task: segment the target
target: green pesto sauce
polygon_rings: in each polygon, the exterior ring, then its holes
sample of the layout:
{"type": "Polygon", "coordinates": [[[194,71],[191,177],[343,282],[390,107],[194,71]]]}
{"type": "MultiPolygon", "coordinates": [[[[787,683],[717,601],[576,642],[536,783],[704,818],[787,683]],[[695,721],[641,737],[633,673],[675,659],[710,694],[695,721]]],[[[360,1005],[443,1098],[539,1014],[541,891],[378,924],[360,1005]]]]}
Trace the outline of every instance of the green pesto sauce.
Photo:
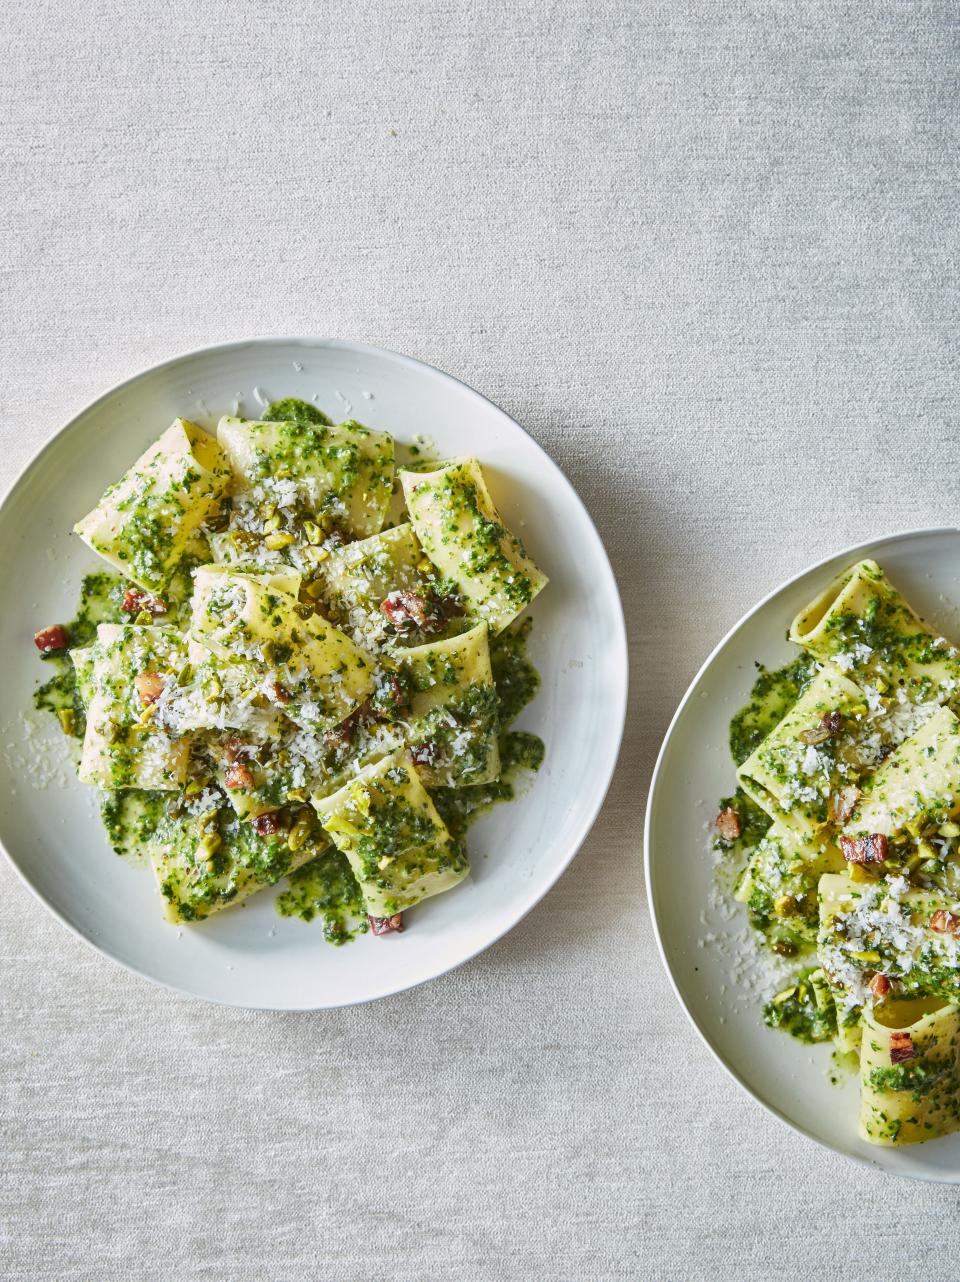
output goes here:
{"type": "Polygon", "coordinates": [[[280,894],[275,905],[281,916],[296,916],[307,923],[319,917],[326,942],[339,946],[367,932],[368,926],[360,891],[345,855],[332,847],[315,859],[289,876],[287,889],[280,894]]]}
{"type": "Polygon", "coordinates": [[[431,765],[434,781],[448,783],[485,769],[497,738],[498,722],[498,698],[495,687],[474,682],[452,697],[449,701],[430,710],[418,723],[408,742],[412,748],[428,744],[432,752],[431,765]]]}
{"type": "Polygon", "coordinates": [[[331,426],[334,421],[312,404],[296,398],[284,398],[271,403],[263,414],[263,421],[278,421],[326,426],[331,426]]]}
{"type": "Polygon", "coordinates": [[[536,697],[540,684],[539,674],[527,656],[526,648],[532,626],[532,618],[527,618],[512,626],[490,641],[491,665],[499,703],[500,722],[502,727],[508,727],[514,722],[524,708],[536,697]]]}
{"type": "Polygon", "coordinates": [[[454,838],[462,842],[473,823],[497,804],[513,800],[516,795],[516,786],[526,772],[534,772],[539,769],[545,754],[544,744],[537,736],[523,731],[508,731],[500,736],[501,775],[499,779],[485,784],[459,788],[441,788],[429,790],[438,812],[454,838]]]}
{"type": "Polygon", "coordinates": [[[925,1063],[922,1059],[887,1067],[870,1069],[867,1079],[867,1085],[873,1090],[879,1092],[909,1092],[913,1102],[918,1103],[949,1075],[949,1067],[945,1062],[933,1063],[925,1063]]]}
{"type": "Polygon", "coordinates": [[[69,642],[68,650],[44,656],[43,661],[54,672],[34,693],[34,707],[54,714],[71,736],[82,739],[85,731],[85,712],[77,690],[75,668],[69,656],[70,650],[89,646],[95,640],[97,626],[101,623],[117,623],[130,620],[120,609],[126,585],[120,577],[109,572],[98,572],[84,576],[81,586],[80,601],[76,615],[66,626],[69,642]],[[72,713],[72,719],[60,717],[61,713],[72,713]]]}
{"type": "Polygon", "coordinates": [[[912,684],[916,698],[925,698],[934,695],[937,683],[933,674],[911,675],[910,668],[945,662],[945,656],[934,635],[927,631],[899,595],[886,580],[882,571],[868,576],[875,580],[876,588],[861,612],[843,612],[832,615],[825,629],[832,653],[836,653],[857,642],[862,642],[872,652],[866,666],[866,671],[897,680],[900,685],[912,684]]]}
{"type": "MultiPolygon", "coordinates": [[[[512,538],[523,554],[522,543],[508,532],[502,524],[492,519],[484,512],[476,485],[462,474],[445,472],[438,483],[422,482],[414,490],[414,495],[424,495],[437,508],[440,518],[440,543],[460,547],[463,557],[459,573],[474,578],[486,576],[496,583],[497,589],[518,613],[533,599],[534,589],[530,578],[513,563],[503,550],[504,542],[512,538]],[[464,535],[464,528],[469,530],[468,537],[464,535]]],[[[431,543],[425,542],[425,549],[430,555],[431,543]]]]}
{"type": "Polygon", "coordinates": [[[757,663],[759,674],[752,689],[749,701],[732,719],[729,732],[730,751],[736,765],[740,766],[770,733],[800,696],[815,675],[816,662],[813,656],[804,653],[779,669],[769,670],[757,663]]]}
{"type": "Polygon", "coordinates": [[[798,973],[794,982],[795,991],[783,1001],[768,1001],[763,1008],[763,1018],[767,1026],[787,1032],[799,1041],[812,1044],[831,1040],[837,1033],[836,1012],[832,999],[819,1005],[815,986],[808,982],[813,968],[809,968],[798,973]]]}
{"type": "MultiPolygon", "coordinates": [[[[286,829],[274,834],[259,835],[251,823],[240,821],[228,803],[202,818],[179,812],[175,800],[166,807],[167,816],[157,827],[157,843],[163,850],[161,892],[183,921],[201,921],[212,912],[256,888],[274,885],[291,871],[295,858],[286,829]],[[210,847],[198,855],[198,841],[201,837],[210,847]]],[[[315,815],[306,806],[291,815],[291,835],[304,822],[304,847],[316,852],[320,845],[315,815]]]]}
{"type": "Polygon", "coordinates": [[[158,826],[165,817],[170,793],[131,789],[101,794],[100,815],[111,845],[116,853],[121,856],[140,855],[143,847],[153,836],[158,826]]]}
{"type": "Polygon", "coordinates": [[[490,645],[491,663],[500,709],[500,727],[499,746],[502,772],[498,780],[468,787],[431,789],[431,795],[438,811],[454,838],[463,841],[471,825],[496,805],[515,799],[517,786],[526,774],[539,770],[545,754],[545,746],[540,738],[528,732],[508,730],[510,726],[536,695],[540,684],[539,674],[527,655],[527,644],[532,627],[532,619],[526,618],[492,639],[490,645]]]}

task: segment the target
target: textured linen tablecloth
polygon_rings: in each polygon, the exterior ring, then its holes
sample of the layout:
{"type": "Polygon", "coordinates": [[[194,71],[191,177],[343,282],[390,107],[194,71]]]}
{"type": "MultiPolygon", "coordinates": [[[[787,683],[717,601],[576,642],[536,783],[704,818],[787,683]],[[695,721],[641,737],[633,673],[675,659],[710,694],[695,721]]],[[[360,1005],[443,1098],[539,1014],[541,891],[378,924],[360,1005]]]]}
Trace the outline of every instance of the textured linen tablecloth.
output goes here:
{"type": "Polygon", "coordinates": [[[958,11],[954,3],[459,2],[362,5],[210,0],[34,0],[2,9],[0,476],[5,483],[70,415],[115,381],[187,348],[250,334],[312,333],[376,341],[446,368],[507,408],[564,467],[593,513],[621,584],[632,648],[632,697],[620,767],[601,817],[572,868],[526,921],[476,961],[416,991],[359,1009],[292,1017],[219,1009],[157,989],[103,959],[69,934],[0,866],[1,1276],[5,1279],[173,1280],[748,1279],[956,1279],[960,1270],[957,1190],[898,1181],[853,1165],[789,1132],[727,1079],[688,1024],[661,970],[648,920],[641,866],[642,803],[662,733],[691,676],[720,636],[758,597],[816,558],[876,534],[957,520],[958,11]]]}

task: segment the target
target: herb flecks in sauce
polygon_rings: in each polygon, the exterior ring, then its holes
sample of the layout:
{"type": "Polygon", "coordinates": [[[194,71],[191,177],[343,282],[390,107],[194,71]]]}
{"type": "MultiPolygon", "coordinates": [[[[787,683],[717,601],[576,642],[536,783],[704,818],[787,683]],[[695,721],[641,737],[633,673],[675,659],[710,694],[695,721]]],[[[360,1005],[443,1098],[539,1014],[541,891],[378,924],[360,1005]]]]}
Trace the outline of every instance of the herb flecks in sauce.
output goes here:
{"type": "Polygon", "coordinates": [[[809,684],[816,672],[816,663],[811,655],[803,654],[779,669],[768,669],[758,664],[759,675],[756,679],[748,702],[731,720],[729,735],[730,752],[737,767],[743,763],[782,719],[809,684]]]}
{"type": "Polygon", "coordinates": [[[166,814],[166,807],[171,794],[131,789],[102,794],[100,809],[101,818],[115,853],[124,856],[141,856],[145,845],[153,836],[166,814]]]}
{"type": "Polygon", "coordinates": [[[126,586],[120,576],[107,572],[87,574],[82,581],[79,607],[76,615],[66,626],[69,642],[68,650],[44,656],[44,662],[55,671],[34,693],[34,707],[56,715],[62,728],[73,737],[82,739],[85,731],[85,712],[77,690],[75,669],[69,651],[90,646],[96,638],[97,626],[101,623],[117,623],[130,620],[122,613],[121,606],[126,586]]]}
{"type": "Polygon", "coordinates": [[[516,795],[516,788],[524,773],[538,770],[544,758],[544,743],[536,736],[524,731],[509,731],[500,737],[501,774],[499,779],[486,784],[457,788],[431,789],[431,795],[438,811],[453,836],[462,841],[472,824],[499,803],[513,800],[516,795]]]}
{"type": "Polygon", "coordinates": [[[837,1028],[835,1007],[825,983],[811,982],[811,976],[815,975],[815,967],[800,972],[793,983],[767,1003],[763,1009],[764,1022],[770,1027],[783,1030],[798,1040],[807,1043],[817,1043],[831,1040],[836,1034],[837,1028]]]}
{"type": "Polygon", "coordinates": [[[331,426],[333,421],[324,413],[315,406],[298,398],[284,398],[271,403],[263,413],[263,421],[279,421],[326,426],[331,426]]]}
{"type": "Polygon", "coordinates": [[[339,946],[368,931],[368,926],[359,887],[353,876],[346,858],[340,851],[333,847],[288,877],[288,887],[278,897],[276,907],[281,916],[295,916],[308,923],[318,917],[322,924],[324,937],[331,944],[339,946]]]}

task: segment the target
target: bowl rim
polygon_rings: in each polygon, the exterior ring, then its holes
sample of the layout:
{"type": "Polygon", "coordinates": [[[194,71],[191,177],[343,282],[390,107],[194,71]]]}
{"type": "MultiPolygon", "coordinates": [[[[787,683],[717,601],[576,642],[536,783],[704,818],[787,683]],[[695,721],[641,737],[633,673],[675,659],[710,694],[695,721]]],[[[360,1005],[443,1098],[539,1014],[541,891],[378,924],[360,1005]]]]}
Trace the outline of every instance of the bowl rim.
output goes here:
{"type": "Polygon", "coordinates": [[[549,892],[572,863],[595,824],[619,765],[629,697],[629,651],[622,599],[607,549],[585,504],[567,474],[530,433],[498,405],[467,382],[426,361],[369,342],[316,335],[274,334],[240,338],[190,349],[140,369],[111,386],[80,408],[28,459],[0,497],[0,522],[12,500],[41,461],[78,427],[80,423],[118,393],[132,390],[138,383],[169,368],[195,358],[253,347],[301,346],[306,349],[333,348],[386,359],[456,385],[500,416],[508,425],[526,437],[546,467],[556,472],[595,537],[606,594],[612,604],[616,653],[611,665],[619,674],[617,702],[611,725],[609,762],[593,802],[567,846],[566,851],[541,885],[521,899],[509,923],[466,955],[411,982],[404,980],[370,996],[314,1005],[265,1005],[202,994],[153,975],[110,951],[70,922],[38,889],[0,838],[0,851],[19,879],[57,920],[98,955],[157,986],[190,999],[224,1007],[282,1013],[308,1013],[369,1004],[424,985],[464,965],[494,945],[518,925],[549,892]]]}
{"type": "MultiPolygon", "coordinates": [[[[929,526],[913,528],[867,540],[823,557],[778,584],[742,615],[714,646],[693,677],[671,719],[658,752],[648,791],[644,825],[644,873],[653,932],[660,960],[676,999],[701,1040],[717,1063],[738,1085],[780,1123],[806,1139],[866,1168],[901,1178],[944,1184],[960,1184],[960,1164],[955,1175],[932,1171],[892,1170],[876,1159],[848,1150],[837,1143],[821,1138],[763,1097],[724,1058],[712,1043],[684,999],[668,959],[658,911],[657,884],[652,854],[652,825],[655,806],[670,742],[682,715],[719,655],[755,615],[801,580],[838,562],[854,561],[889,544],[913,538],[960,533],[958,526],[929,526]]],[[[923,1147],[913,1144],[911,1151],[923,1147]]]]}

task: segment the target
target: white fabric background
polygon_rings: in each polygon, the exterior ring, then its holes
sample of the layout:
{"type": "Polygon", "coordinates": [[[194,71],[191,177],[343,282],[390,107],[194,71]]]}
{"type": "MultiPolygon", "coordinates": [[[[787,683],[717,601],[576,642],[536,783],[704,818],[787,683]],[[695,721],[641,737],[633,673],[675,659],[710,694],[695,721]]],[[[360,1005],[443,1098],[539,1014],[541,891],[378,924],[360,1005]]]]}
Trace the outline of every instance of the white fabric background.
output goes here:
{"type": "Polygon", "coordinates": [[[660,970],[646,913],[639,834],[649,771],[670,715],[702,657],[754,599],[817,557],[875,534],[956,520],[960,466],[957,341],[958,13],[952,1],[915,3],[452,0],[376,4],[206,0],[32,0],[3,7],[0,224],[0,478],[7,483],[57,426],[112,382],[183,349],[238,336],[297,332],[359,337],[423,357],[474,384],[522,422],[566,469],[594,514],[622,586],[632,645],[632,701],[621,765],[604,812],[573,868],[533,914],[485,956],[421,990],[361,1009],[289,1018],[211,1008],[155,989],[101,959],[61,928],[3,866],[0,870],[2,1156],[0,1160],[0,1274],[6,1279],[232,1280],[755,1279],[956,1279],[958,1193],[869,1174],[789,1133],[728,1081],[688,1026],[660,970]]]}

